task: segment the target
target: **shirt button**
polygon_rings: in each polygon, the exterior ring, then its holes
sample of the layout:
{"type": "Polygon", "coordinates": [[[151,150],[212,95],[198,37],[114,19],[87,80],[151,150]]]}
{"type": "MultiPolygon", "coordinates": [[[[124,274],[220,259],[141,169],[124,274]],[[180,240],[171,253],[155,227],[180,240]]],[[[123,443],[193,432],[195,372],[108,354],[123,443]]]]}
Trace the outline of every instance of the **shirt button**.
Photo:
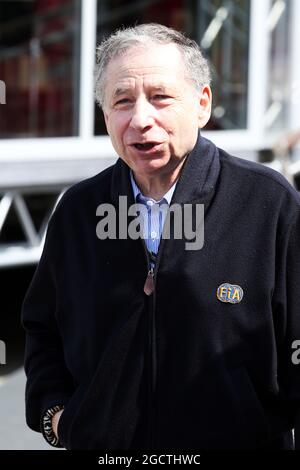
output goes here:
{"type": "Polygon", "coordinates": [[[151,234],[151,238],[154,239],[157,237],[157,232],[156,231],[152,231],[151,234]]]}
{"type": "Polygon", "coordinates": [[[151,205],[152,207],[154,203],[152,202],[154,201],[149,200],[147,200],[147,205],[151,207],[151,205]]]}

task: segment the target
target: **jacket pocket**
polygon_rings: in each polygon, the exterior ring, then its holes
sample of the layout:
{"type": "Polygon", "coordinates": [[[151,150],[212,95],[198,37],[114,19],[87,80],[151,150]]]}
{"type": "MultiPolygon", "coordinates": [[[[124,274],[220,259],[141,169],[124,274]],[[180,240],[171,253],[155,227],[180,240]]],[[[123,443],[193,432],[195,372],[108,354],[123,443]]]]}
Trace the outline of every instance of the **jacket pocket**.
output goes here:
{"type": "Polygon", "coordinates": [[[269,428],[267,418],[263,407],[256,392],[254,385],[245,366],[241,366],[231,372],[232,384],[232,390],[235,397],[237,420],[238,425],[237,429],[238,433],[238,438],[241,448],[254,448],[258,447],[262,444],[268,442],[269,438],[269,428]]]}
{"type": "Polygon", "coordinates": [[[63,413],[62,413],[58,423],[58,427],[57,431],[60,442],[66,449],[70,449],[69,442],[69,436],[72,428],[72,424],[81,405],[83,401],[87,388],[86,384],[81,384],[75,391],[65,406],[63,413]]]}
{"type": "Polygon", "coordinates": [[[173,393],[169,393],[170,389],[168,381],[161,377],[158,417],[157,427],[159,447],[177,450],[192,449],[215,450],[231,450],[256,449],[261,447],[268,442],[268,421],[262,404],[246,368],[242,365],[231,368],[221,360],[217,367],[209,368],[202,374],[197,376],[181,385],[179,380],[177,387],[172,389],[173,393]]]}
{"type": "Polygon", "coordinates": [[[146,399],[146,358],[148,333],[147,328],[147,317],[137,312],[129,317],[119,330],[115,331],[110,340],[89,383],[79,387],[71,398],[62,414],[59,422],[58,433],[63,445],[71,450],[108,449],[128,449],[132,445],[139,429],[143,407],[146,399]]]}

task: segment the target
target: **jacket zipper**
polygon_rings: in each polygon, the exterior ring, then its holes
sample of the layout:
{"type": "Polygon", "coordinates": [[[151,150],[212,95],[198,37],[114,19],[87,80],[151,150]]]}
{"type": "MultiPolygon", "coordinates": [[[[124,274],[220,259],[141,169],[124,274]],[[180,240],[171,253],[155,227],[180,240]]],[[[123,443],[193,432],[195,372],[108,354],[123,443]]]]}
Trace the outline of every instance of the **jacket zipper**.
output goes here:
{"type": "Polygon", "coordinates": [[[153,323],[154,309],[153,300],[152,296],[154,291],[154,270],[150,263],[150,259],[146,245],[144,239],[141,239],[143,246],[146,258],[148,271],[144,286],[144,292],[148,297],[149,307],[148,311],[149,323],[149,335],[148,352],[149,362],[148,385],[148,435],[149,449],[152,449],[153,443],[153,426],[154,428],[153,419],[153,366],[153,323]]]}
{"type": "Polygon", "coordinates": [[[155,301],[156,293],[155,288],[157,272],[164,239],[161,238],[157,255],[156,263],[154,269],[151,265],[147,247],[144,240],[142,239],[144,249],[147,261],[148,271],[144,287],[144,291],[149,297],[149,319],[150,329],[149,340],[150,368],[149,393],[149,428],[148,432],[150,449],[154,449],[154,445],[155,443],[154,438],[155,416],[154,417],[155,409],[153,404],[155,392],[157,371],[156,348],[156,336],[155,313],[155,301]],[[145,292],[149,289],[149,293],[145,292]]]}
{"type": "Polygon", "coordinates": [[[153,267],[150,266],[147,276],[144,286],[144,290],[145,294],[149,296],[153,293],[154,289],[154,271],[153,267]]]}

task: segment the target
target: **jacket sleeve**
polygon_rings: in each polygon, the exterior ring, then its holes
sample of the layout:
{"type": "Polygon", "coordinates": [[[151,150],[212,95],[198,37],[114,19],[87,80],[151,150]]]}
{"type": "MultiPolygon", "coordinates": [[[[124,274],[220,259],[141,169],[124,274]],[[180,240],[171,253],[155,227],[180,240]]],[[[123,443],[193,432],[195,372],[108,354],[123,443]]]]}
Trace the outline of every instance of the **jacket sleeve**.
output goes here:
{"type": "Polygon", "coordinates": [[[277,330],[278,370],[278,380],[279,386],[288,400],[293,418],[295,429],[295,448],[300,451],[300,212],[298,207],[296,213],[293,217],[292,221],[286,229],[281,238],[282,240],[280,262],[276,269],[277,283],[275,297],[276,301],[274,310],[276,327],[281,326],[277,330]]]}
{"type": "Polygon", "coordinates": [[[55,314],[56,310],[56,294],[58,262],[57,264],[57,248],[59,244],[58,223],[53,215],[49,223],[44,247],[41,258],[23,302],[22,309],[22,324],[26,332],[25,361],[24,366],[27,379],[25,395],[26,409],[26,420],[29,427],[38,432],[42,432],[42,418],[46,410],[58,404],[62,405],[67,402],[72,393],[73,387],[73,381],[64,359],[63,347],[55,314]]]}

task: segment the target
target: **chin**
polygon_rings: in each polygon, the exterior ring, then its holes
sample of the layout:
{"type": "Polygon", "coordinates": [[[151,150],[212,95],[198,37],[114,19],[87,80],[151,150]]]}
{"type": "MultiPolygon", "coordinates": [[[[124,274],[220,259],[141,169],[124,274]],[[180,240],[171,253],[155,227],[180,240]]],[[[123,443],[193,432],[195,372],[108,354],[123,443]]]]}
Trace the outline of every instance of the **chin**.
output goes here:
{"type": "Polygon", "coordinates": [[[146,162],[142,162],[142,164],[139,164],[136,166],[138,170],[145,172],[143,173],[147,173],[151,174],[151,173],[159,171],[166,167],[166,166],[168,163],[161,160],[160,160],[157,159],[146,162]]]}

